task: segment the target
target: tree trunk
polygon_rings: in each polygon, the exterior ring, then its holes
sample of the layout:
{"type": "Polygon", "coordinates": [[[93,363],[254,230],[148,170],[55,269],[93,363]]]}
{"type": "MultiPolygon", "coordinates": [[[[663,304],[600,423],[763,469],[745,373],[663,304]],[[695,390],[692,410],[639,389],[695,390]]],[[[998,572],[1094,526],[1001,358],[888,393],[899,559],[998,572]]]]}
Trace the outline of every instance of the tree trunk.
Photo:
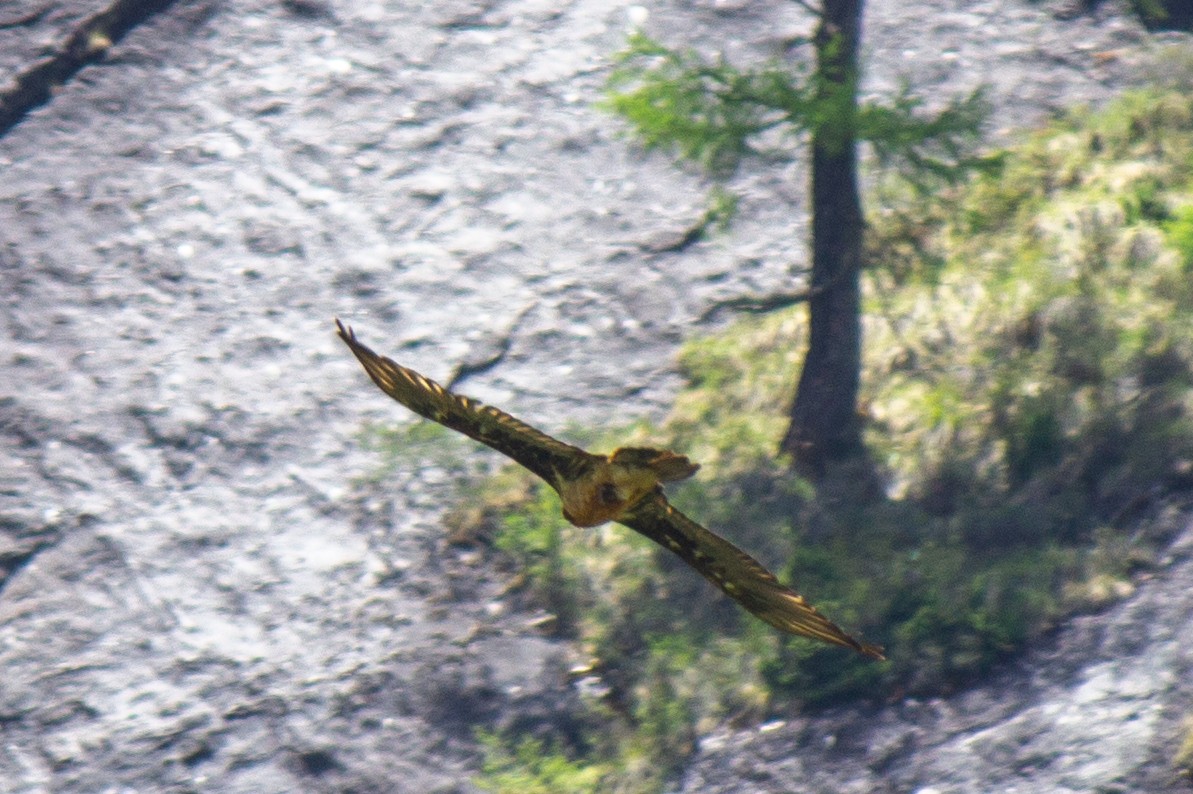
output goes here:
{"type": "Polygon", "coordinates": [[[812,131],[812,261],[809,345],[790,416],[791,422],[780,449],[793,455],[797,468],[811,475],[822,473],[826,463],[860,454],[863,450],[857,404],[861,360],[860,275],[863,263],[863,219],[858,188],[856,130],[858,58],[863,0],[824,0],[822,17],[815,38],[820,107],[826,112],[812,131]]]}

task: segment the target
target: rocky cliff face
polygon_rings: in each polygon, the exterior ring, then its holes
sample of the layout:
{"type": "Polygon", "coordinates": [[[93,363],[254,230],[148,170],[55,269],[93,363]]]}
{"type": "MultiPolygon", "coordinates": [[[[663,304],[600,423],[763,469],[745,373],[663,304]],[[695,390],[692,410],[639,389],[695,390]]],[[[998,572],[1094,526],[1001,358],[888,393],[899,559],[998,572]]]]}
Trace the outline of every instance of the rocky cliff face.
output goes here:
{"type": "MultiPolygon", "coordinates": [[[[664,410],[675,385],[673,349],[718,300],[787,289],[805,254],[791,227],[804,216],[800,173],[742,176],[742,217],[730,238],[672,250],[703,213],[701,182],[618,140],[618,125],[591,108],[631,16],[628,4],[594,2],[178,1],[133,29],[0,139],[0,438],[0,791],[467,791],[476,766],[475,725],[567,731],[574,697],[564,674],[570,649],[536,634],[535,617],[509,609],[501,575],[444,546],[439,516],[454,498],[452,460],[407,460],[384,482],[357,437],[361,423],[407,420],[374,391],[333,335],[332,316],[352,321],[368,340],[438,378],[474,366],[465,391],[561,430],[570,422],[619,421],[664,410]]],[[[946,700],[835,714],[705,739],[682,783],[685,791],[1132,791],[1178,786],[1165,765],[1190,700],[1190,534],[1183,535],[1155,576],[1109,613],[1080,619],[992,682],[946,700]]],[[[1107,97],[1131,79],[1150,39],[1112,7],[1062,23],[1037,4],[875,3],[866,24],[872,90],[889,90],[903,74],[924,88],[959,91],[990,81],[1005,131],[1032,123],[1060,106],[1107,97]]],[[[649,30],[749,57],[776,53],[808,26],[794,4],[777,1],[653,5],[649,30]]],[[[19,1],[0,7],[3,83],[25,73],[107,4],[19,1]]]]}
{"type": "Polygon", "coordinates": [[[1106,613],[1078,618],[1060,630],[1052,640],[980,686],[952,697],[922,702],[909,700],[891,708],[868,712],[856,709],[789,723],[771,723],[753,733],[708,737],[684,779],[684,792],[798,791],[817,792],[1134,792],[1189,791],[1190,784],[1179,778],[1171,762],[1190,713],[1193,675],[1193,611],[1188,588],[1193,579],[1193,527],[1182,517],[1183,528],[1155,576],[1142,583],[1135,594],[1106,613]]]}

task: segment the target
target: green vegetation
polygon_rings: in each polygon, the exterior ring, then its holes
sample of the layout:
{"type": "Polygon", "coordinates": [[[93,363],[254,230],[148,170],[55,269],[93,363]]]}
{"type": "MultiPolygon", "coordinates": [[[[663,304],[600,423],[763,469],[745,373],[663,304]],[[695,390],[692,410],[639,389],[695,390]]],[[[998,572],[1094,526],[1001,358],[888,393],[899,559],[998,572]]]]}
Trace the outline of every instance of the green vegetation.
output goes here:
{"type": "Polygon", "coordinates": [[[524,564],[535,593],[559,615],[560,631],[579,640],[593,657],[591,675],[600,685],[590,707],[611,726],[588,755],[573,759],[513,737],[490,741],[486,780],[519,780],[493,790],[588,791],[596,778],[605,790],[657,791],[697,737],[718,725],[756,721],[770,711],[857,698],[879,699],[944,692],[973,680],[1078,610],[1095,608],[1132,591],[1131,574],[1148,565],[1162,537],[1147,520],[1193,484],[1193,103],[1187,93],[1129,94],[1101,113],[1077,112],[1003,154],[1003,170],[936,197],[887,185],[870,238],[863,403],[867,412],[866,440],[887,476],[886,497],[866,492],[846,470],[814,487],[773,459],[797,368],[804,322],[794,310],[744,320],[720,333],[688,342],[679,361],[688,383],[662,427],[638,426],[595,442],[596,449],[645,442],[670,446],[704,464],[699,475],[670,494],[677,506],[772,564],[834,620],[887,647],[890,663],[876,664],[801,639],[782,637],[746,614],[661,549],[615,525],[580,531],[564,523],[549,488],[534,486],[528,503],[504,510],[497,546],[524,564]]]}
{"type": "Polygon", "coordinates": [[[481,789],[501,794],[591,794],[608,791],[601,781],[611,771],[607,764],[574,761],[555,749],[545,747],[541,741],[530,738],[508,741],[495,734],[481,733],[478,737],[485,755],[481,779],[477,782],[481,789]]]}
{"type": "Polygon", "coordinates": [[[1193,716],[1186,718],[1183,729],[1184,733],[1179,746],[1172,760],[1174,767],[1182,777],[1193,780],[1193,716]]]}

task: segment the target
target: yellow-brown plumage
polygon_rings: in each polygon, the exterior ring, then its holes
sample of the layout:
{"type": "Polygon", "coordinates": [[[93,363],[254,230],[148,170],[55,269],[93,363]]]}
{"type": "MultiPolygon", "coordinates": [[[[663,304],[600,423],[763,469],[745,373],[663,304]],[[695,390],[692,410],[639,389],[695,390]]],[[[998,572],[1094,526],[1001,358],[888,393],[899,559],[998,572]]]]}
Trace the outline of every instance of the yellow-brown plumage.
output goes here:
{"type": "Polygon", "coordinates": [[[852,638],[822,615],[801,596],[785,586],[750,555],[695,522],[670,505],[662,491],[662,483],[687,479],[699,468],[683,456],[668,451],[637,447],[621,448],[608,455],[596,455],[553,438],[492,407],[446,390],[439,384],[376,353],[358,341],[352,331],[336,320],[339,335],[354,353],[374,382],[387,394],[420,415],[458,431],[505,454],[546,481],[560,494],[565,519],[580,527],[592,527],[611,520],[632,528],[675,554],[752,613],[778,629],[850,648],[870,658],[883,659],[882,648],[852,638]]]}

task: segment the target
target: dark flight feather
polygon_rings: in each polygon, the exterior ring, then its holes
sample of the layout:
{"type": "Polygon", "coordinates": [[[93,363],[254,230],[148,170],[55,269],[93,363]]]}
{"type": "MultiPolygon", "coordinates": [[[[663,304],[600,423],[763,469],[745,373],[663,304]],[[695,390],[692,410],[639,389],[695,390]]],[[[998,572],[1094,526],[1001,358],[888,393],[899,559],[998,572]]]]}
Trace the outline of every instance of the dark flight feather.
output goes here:
{"type": "Polygon", "coordinates": [[[506,455],[558,489],[557,477],[577,477],[594,456],[579,448],[565,443],[535,429],[502,411],[473,399],[452,393],[436,382],[377,353],[356,339],[354,332],[336,320],[339,336],[351,349],[372,379],[381,390],[416,413],[466,435],[506,455]]]}
{"type": "Polygon", "coordinates": [[[826,618],[800,595],[783,585],[755,559],[728,541],[693,521],[670,504],[660,491],[646,497],[617,520],[672,552],[752,613],[771,625],[784,631],[851,648],[864,655],[879,660],[884,659],[881,648],[856,640],[826,618]]]}

